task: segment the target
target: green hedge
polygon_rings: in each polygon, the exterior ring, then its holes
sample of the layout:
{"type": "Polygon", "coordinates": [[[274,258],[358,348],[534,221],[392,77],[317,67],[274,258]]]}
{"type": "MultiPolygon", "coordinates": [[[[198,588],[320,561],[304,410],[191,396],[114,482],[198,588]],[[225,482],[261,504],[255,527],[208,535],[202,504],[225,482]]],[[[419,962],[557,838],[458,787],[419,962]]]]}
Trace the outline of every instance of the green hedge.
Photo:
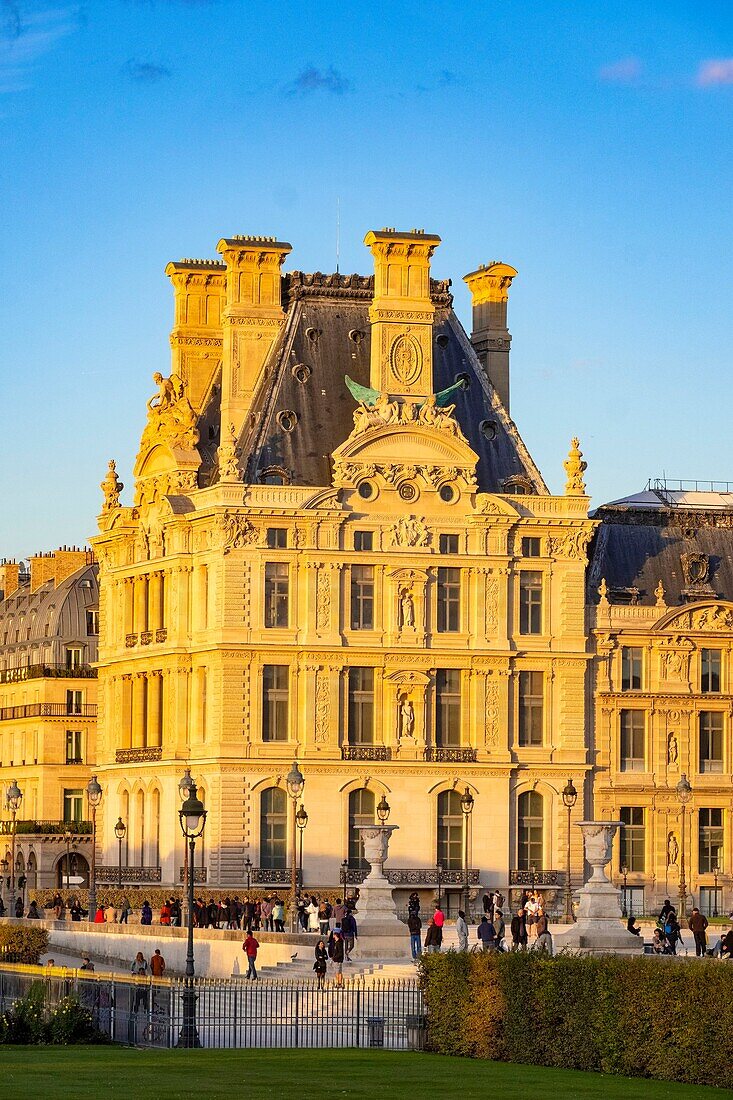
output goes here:
{"type": "Polygon", "coordinates": [[[423,956],[420,973],[427,1004],[428,1048],[438,1053],[733,1088],[733,1060],[730,1055],[733,1026],[733,964],[711,960],[605,957],[561,955],[551,958],[540,953],[477,954],[449,953],[423,956]]]}
{"type": "Polygon", "coordinates": [[[42,954],[46,953],[48,948],[49,934],[45,929],[5,924],[0,926],[0,959],[5,958],[11,961],[32,964],[38,964],[42,954]]]}
{"type": "Polygon", "coordinates": [[[45,983],[37,982],[32,985],[27,997],[18,1000],[10,1009],[0,1014],[0,1044],[45,1045],[61,1045],[99,1043],[105,1043],[109,1040],[94,1024],[91,1012],[74,997],[66,997],[50,1008],[45,1005],[46,996],[45,983]]]}

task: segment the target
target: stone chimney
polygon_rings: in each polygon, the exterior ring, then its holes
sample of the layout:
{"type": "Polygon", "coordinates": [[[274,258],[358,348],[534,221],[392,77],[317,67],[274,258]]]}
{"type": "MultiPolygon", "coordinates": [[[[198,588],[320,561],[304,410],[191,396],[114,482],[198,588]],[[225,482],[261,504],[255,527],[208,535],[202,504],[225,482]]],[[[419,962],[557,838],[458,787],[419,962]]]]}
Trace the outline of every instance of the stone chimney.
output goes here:
{"type": "Polygon", "coordinates": [[[86,565],[92,564],[95,560],[93,552],[75,547],[68,547],[64,546],[55,551],[39,554],[30,558],[30,591],[34,592],[51,579],[56,587],[74,573],[86,565]]]}
{"type": "Polygon", "coordinates": [[[15,593],[19,587],[20,581],[19,579],[21,566],[16,562],[9,562],[4,560],[0,565],[0,600],[7,599],[15,593]]]}
{"type": "Polygon", "coordinates": [[[202,259],[186,259],[167,264],[165,271],[174,288],[174,324],[170,337],[172,357],[171,371],[182,379],[186,387],[186,394],[195,411],[199,414],[221,359],[222,337],[221,315],[226,301],[226,267],[222,262],[202,259]]]}
{"type": "Polygon", "coordinates": [[[473,316],[471,340],[478,357],[507,412],[510,406],[510,388],[509,357],[511,337],[507,327],[507,309],[508,293],[513,279],[518,273],[514,268],[499,261],[492,261],[464,277],[472,296],[473,316]]]}

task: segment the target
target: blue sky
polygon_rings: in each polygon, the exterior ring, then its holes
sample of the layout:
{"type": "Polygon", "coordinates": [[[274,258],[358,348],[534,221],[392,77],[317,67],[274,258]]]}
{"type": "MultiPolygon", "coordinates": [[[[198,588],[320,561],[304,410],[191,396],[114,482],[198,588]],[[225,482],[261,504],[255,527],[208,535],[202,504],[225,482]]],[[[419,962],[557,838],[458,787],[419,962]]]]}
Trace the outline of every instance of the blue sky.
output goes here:
{"type": "Polygon", "coordinates": [[[333,270],[337,200],[341,211],[341,271],[371,271],[363,234],[384,225],[425,228],[444,238],[432,265],[435,277],[452,277],[459,316],[471,322],[462,276],[483,262],[499,258],[519,268],[510,299],[513,417],[552,489],[561,491],[569,437],[580,435],[594,504],[640,489],[650,476],[733,479],[728,393],[733,295],[732,214],[733,10],[728,2],[569,3],[532,0],[296,4],[232,0],[97,0],[59,6],[52,0],[0,0],[0,393],[4,429],[0,438],[0,557],[84,541],[96,528],[100,481],[113,455],[128,487],[154,370],[167,368],[172,299],[163,270],[168,259],[213,255],[219,237],[236,233],[271,233],[292,243],[291,269],[333,270]]]}

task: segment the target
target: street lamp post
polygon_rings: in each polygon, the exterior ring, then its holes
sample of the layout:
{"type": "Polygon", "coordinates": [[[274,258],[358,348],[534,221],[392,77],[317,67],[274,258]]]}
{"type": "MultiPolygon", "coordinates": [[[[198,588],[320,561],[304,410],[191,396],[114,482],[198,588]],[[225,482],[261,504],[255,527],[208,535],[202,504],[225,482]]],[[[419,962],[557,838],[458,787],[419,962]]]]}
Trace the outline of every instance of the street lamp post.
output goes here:
{"type": "Polygon", "coordinates": [[[443,870],[442,865],[439,861],[436,865],[437,898],[437,907],[440,908],[442,889],[442,878],[443,870]]]}
{"type": "Polygon", "coordinates": [[[718,917],[718,878],[720,873],[720,869],[717,863],[714,864],[712,869],[714,878],[714,887],[713,910],[712,917],[718,917]]]}
{"type": "Polygon", "coordinates": [[[302,802],[299,809],[295,816],[296,824],[298,830],[299,848],[298,871],[298,879],[299,887],[302,891],[303,885],[303,842],[304,832],[308,822],[308,815],[302,802]]]}
{"type": "Polygon", "coordinates": [[[562,799],[567,812],[567,838],[565,896],[564,902],[565,914],[565,920],[569,923],[573,921],[571,872],[571,814],[578,797],[578,793],[574,786],[572,779],[570,777],[562,793],[562,799]]]}
{"type": "Polygon", "coordinates": [[[122,844],[127,832],[127,828],[120,815],[114,829],[115,835],[118,841],[118,888],[122,889],[122,844]]]}
{"type": "Polygon", "coordinates": [[[678,920],[685,916],[687,893],[685,855],[685,820],[687,803],[691,800],[693,792],[687,777],[684,773],[676,786],[676,795],[681,807],[681,833],[680,856],[679,909],[678,920]]]}
{"type": "Polygon", "coordinates": [[[10,903],[8,909],[10,917],[15,916],[15,886],[16,878],[15,859],[16,825],[17,812],[21,804],[23,795],[15,779],[8,789],[6,795],[6,804],[11,816],[11,856],[10,879],[10,903]]]}
{"type": "Polygon", "coordinates": [[[246,885],[247,893],[248,895],[250,890],[251,878],[252,862],[249,856],[247,856],[244,862],[246,877],[246,885]]]}
{"type": "Polygon", "coordinates": [[[86,788],[87,798],[91,813],[92,825],[92,843],[90,877],[88,900],[88,921],[94,922],[96,915],[96,811],[101,802],[103,794],[102,787],[98,782],[96,775],[93,775],[86,788]]]}
{"type": "Polygon", "coordinates": [[[296,834],[297,830],[296,811],[297,803],[303,792],[305,780],[295,760],[286,778],[287,791],[292,801],[291,826],[291,896],[292,894],[290,920],[291,932],[296,932],[297,910],[296,898],[297,892],[297,867],[296,834]]]}
{"type": "MultiPolygon", "coordinates": [[[[193,782],[191,775],[190,769],[186,768],[183,776],[178,785],[179,795],[182,805],[189,796],[193,782]]],[[[184,843],[183,887],[185,892],[187,887],[188,871],[188,845],[184,843]]]]}
{"type": "Polygon", "coordinates": [[[346,902],[346,894],[348,879],[349,864],[348,859],[344,859],[341,865],[340,872],[340,877],[342,885],[342,898],[344,905],[346,902]]]}
{"type": "Polygon", "coordinates": [[[475,801],[467,785],[460,800],[464,818],[464,911],[469,919],[469,828],[475,801]]]}
{"type": "Polygon", "coordinates": [[[179,819],[184,838],[189,847],[188,906],[188,933],[185,975],[186,983],[182,998],[183,1004],[183,1020],[178,1045],[187,1048],[200,1046],[196,1023],[196,1004],[197,998],[194,986],[194,930],[193,926],[195,845],[196,839],[202,835],[206,822],[207,812],[198,797],[196,784],[192,782],[188,796],[179,810],[179,819]]]}
{"type": "Polygon", "coordinates": [[[64,839],[66,843],[66,884],[67,894],[70,892],[70,855],[72,836],[71,831],[67,829],[64,833],[64,839]]]}
{"type": "Polygon", "coordinates": [[[627,883],[628,867],[624,864],[621,868],[621,872],[623,879],[622,915],[624,918],[628,917],[627,890],[627,883]]]}

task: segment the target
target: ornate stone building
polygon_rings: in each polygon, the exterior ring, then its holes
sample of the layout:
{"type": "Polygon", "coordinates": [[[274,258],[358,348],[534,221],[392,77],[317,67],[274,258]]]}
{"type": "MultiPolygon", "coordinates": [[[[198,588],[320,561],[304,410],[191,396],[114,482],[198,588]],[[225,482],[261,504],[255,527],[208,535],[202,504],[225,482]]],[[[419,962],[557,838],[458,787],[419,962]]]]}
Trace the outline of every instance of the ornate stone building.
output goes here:
{"type": "Polygon", "coordinates": [[[15,779],[23,795],[16,824],[16,873],[26,878],[28,887],[51,887],[66,882],[67,853],[72,884],[88,883],[90,842],[84,791],[95,755],[97,642],[99,613],[97,573],[90,551],[65,548],[32,557],[28,566],[15,562],[0,563],[0,789],[3,793],[0,817],[0,857],[4,881],[10,877],[11,821],[5,803],[5,791],[15,779]]]}
{"type": "Polygon", "coordinates": [[[728,912],[731,902],[731,851],[733,816],[731,724],[733,717],[733,513],[730,492],[703,491],[660,482],[641,493],[605,506],[594,513],[601,521],[589,571],[590,636],[595,657],[589,689],[596,815],[625,821],[614,859],[615,882],[623,887],[625,866],[627,903],[635,912],[655,910],[667,896],[676,901],[684,884],[688,908],[693,902],[710,914],[728,912]],[[685,774],[693,792],[684,807],[675,790],[685,774]]]}
{"type": "MultiPolygon", "coordinates": [[[[474,298],[474,331],[470,340],[453,311],[449,283],[432,280],[429,265],[439,237],[387,229],[365,237],[374,260],[374,276],[282,273],[290,246],[270,238],[236,237],[218,242],[221,261],[187,260],[167,265],[175,300],[171,376],[157,375],[135,466],[132,502],[123,505],[114,464],[109,467],[95,548],[101,575],[98,772],[106,791],[101,845],[107,865],[116,863],[113,823],[120,814],[128,826],[124,859],[130,881],[179,882],[182,870],[178,782],[189,765],[209,810],[202,871],[210,884],[241,888],[249,872],[257,885],[287,882],[293,808],[284,778],[296,757],[305,777],[304,884],[338,884],[346,858],[351,881],[359,881],[364,862],[355,825],[374,820],[375,803],[385,794],[395,824],[389,864],[396,885],[429,887],[440,877],[456,900],[463,881],[466,841],[473,889],[535,879],[553,888],[562,884],[567,830],[560,792],[571,775],[581,795],[574,816],[582,818],[589,768],[584,726],[586,548],[593,530],[576,439],[566,462],[567,486],[562,496],[551,495],[492,383],[508,396],[507,296],[515,269],[495,262],[465,277],[474,298]],[[465,823],[459,799],[467,787],[476,801],[470,824],[465,823]]],[[[573,836],[573,868],[579,881],[582,853],[573,836]]]]}

